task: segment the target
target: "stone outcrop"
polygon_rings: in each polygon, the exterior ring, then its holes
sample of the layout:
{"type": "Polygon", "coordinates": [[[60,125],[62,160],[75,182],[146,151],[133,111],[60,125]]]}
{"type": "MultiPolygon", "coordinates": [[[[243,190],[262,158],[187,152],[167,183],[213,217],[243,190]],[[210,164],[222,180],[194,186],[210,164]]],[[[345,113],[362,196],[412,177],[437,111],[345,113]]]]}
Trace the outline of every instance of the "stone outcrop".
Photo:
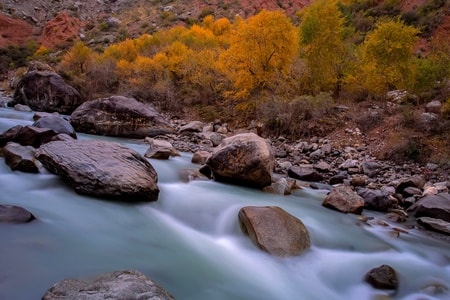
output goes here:
{"type": "Polygon", "coordinates": [[[331,191],[325,198],[322,205],[328,208],[334,209],[343,213],[348,213],[361,214],[364,207],[364,199],[358,195],[353,191],[351,187],[345,186],[338,186],[331,191]]]}
{"type": "Polygon", "coordinates": [[[75,139],[77,138],[76,132],[72,126],[69,121],[65,120],[63,117],[54,115],[50,115],[38,119],[38,120],[34,122],[32,126],[40,128],[48,128],[53,130],[57,133],[67,134],[68,135],[75,139]]]}
{"type": "Polygon", "coordinates": [[[240,226],[244,233],[248,234],[253,243],[261,249],[272,255],[284,257],[298,255],[310,247],[311,243],[309,233],[302,221],[288,213],[279,207],[257,207],[249,206],[241,208],[239,215],[240,226]]]}
{"type": "Polygon", "coordinates": [[[49,48],[53,48],[56,46],[62,46],[66,44],[69,40],[73,41],[78,39],[81,31],[85,24],[77,18],[71,16],[66,12],[61,12],[54,18],[46,23],[39,39],[39,43],[49,48]]]}
{"type": "Polygon", "coordinates": [[[382,265],[378,267],[371,270],[367,273],[364,280],[375,288],[380,289],[396,290],[398,287],[398,280],[397,275],[394,269],[387,265],[382,265]]]}
{"type": "Polygon", "coordinates": [[[57,112],[64,114],[69,114],[84,101],[78,91],[73,87],[65,82],[62,77],[55,73],[50,71],[31,71],[26,73],[17,85],[12,101],[7,104],[13,106],[16,104],[24,104],[36,111],[57,112]]]}
{"type": "Polygon", "coordinates": [[[212,154],[205,164],[211,169],[214,179],[221,181],[253,187],[262,188],[271,184],[274,164],[274,157],[272,149],[269,143],[264,139],[252,133],[245,133],[229,137],[224,139],[220,145],[214,149],[212,154]]]}
{"type": "Polygon", "coordinates": [[[0,222],[5,223],[26,223],[31,221],[35,219],[34,215],[24,208],[18,206],[10,205],[0,205],[0,222]]]}
{"type": "Polygon", "coordinates": [[[175,299],[168,292],[140,272],[132,270],[128,271],[118,271],[102,275],[91,281],[84,281],[76,279],[66,279],[53,285],[45,294],[42,298],[44,300],[61,300],[82,299],[86,300],[109,299],[142,299],[171,300],[175,299]]]}
{"type": "Polygon", "coordinates": [[[35,149],[31,146],[23,146],[19,144],[15,143],[9,143],[2,149],[6,164],[12,169],[10,170],[16,170],[31,173],[38,173],[39,169],[35,163],[34,158],[35,149]]]}
{"type": "Polygon", "coordinates": [[[3,48],[9,45],[25,44],[29,40],[37,39],[39,33],[39,29],[29,24],[23,20],[11,18],[5,15],[0,12],[0,48],[3,48]]]}
{"type": "Polygon", "coordinates": [[[159,190],[157,183],[157,174],[152,165],[137,152],[117,143],[95,140],[68,140],[52,142],[41,146],[36,152],[37,159],[50,171],[59,175],[72,186],[77,193],[129,202],[148,201],[154,201],[158,199],[159,190]]]}
{"type": "Polygon", "coordinates": [[[113,136],[133,138],[139,138],[152,137],[174,132],[172,127],[153,106],[139,102],[135,99],[121,96],[112,96],[112,97],[93,100],[85,102],[74,111],[71,116],[71,123],[77,132],[82,132],[91,134],[113,136]]]}

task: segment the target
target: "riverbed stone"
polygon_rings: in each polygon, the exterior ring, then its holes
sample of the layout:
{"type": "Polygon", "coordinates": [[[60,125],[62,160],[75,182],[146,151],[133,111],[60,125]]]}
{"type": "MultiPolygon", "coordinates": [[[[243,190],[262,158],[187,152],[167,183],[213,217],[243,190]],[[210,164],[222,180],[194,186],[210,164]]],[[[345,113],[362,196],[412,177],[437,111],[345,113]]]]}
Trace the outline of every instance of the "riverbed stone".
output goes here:
{"type": "Polygon", "coordinates": [[[322,204],[324,206],[336,210],[340,212],[345,213],[361,214],[365,204],[363,198],[356,194],[351,187],[343,185],[334,188],[325,198],[322,204]]]}
{"type": "Polygon", "coordinates": [[[420,175],[414,175],[412,176],[403,178],[399,181],[397,186],[396,187],[396,193],[403,193],[404,189],[408,187],[414,187],[420,189],[422,189],[427,181],[420,175]]]}
{"type": "Polygon", "coordinates": [[[227,182],[251,187],[262,188],[271,184],[274,165],[274,154],[268,141],[260,137],[253,133],[244,133],[229,137],[224,139],[219,146],[214,149],[206,164],[211,170],[215,180],[227,182]]]}
{"type": "Polygon", "coordinates": [[[59,134],[52,129],[48,128],[41,128],[27,125],[21,128],[14,137],[13,141],[22,145],[27,146],[32,146],[35,148],[39,148],[43,144],[50,142],[55,135],[59,134]]]}
{"type": "Polygon", "coordinates": [[[288,175],[293,178],[305,181],[313,182],[317,182],[321,181],[325,178],[324,177],[314,169],[313,165],[309,164],[303,164],[299,165],[293,166],[288,170],[288,175]]]}
{"type": "Polygon", "coordinates": [[[118,143],[98,140],[69,140],[51,142],[40,147],[35,154],[38,160],[50,171],[61,176],[64,180],[68,182],[77,193],[129,202],[148,201],[154,201],[158,199],[159,190],[157,183],[157,173],[151,164],[137,152],[118,143]]]}
{"type": "Polygon", "coordinates": [[[13,106],[17,104],[23,104],[27,105],[32,109],[36,111],[57,112],[64,114],[69,114],[84,101],[78,91],[73,87],[65,82],[57,73],[50,71],[32,71],[26,73],[17,85],[12,101],[8,105],[13,106]]]}
{"type": "Polygon", "coordinates": [[[173,128],[170,124],[152,105],[142,103],[133,98],[129,98],[122,96],[112,96],[108,98],[102,98],[85,102],[74,111],[71,116],[71,123],[77,132],[82,132],[91,134],[135,138],[153,137],[175,132],[173,128]]]}
{"type": "Polygon", "coordinates": [[[42,117],[35,121],[32,126],[40,128],[46,128],[54,130],[57,134],[61,133],[66,134],[70,136],[75,139],[77,138],[76,132],[72,126],[69,121],[65,120],[62,116],[53,115],[49,115],[49,116],[42,117]]]}
{"type": "Polygon", "coordinates": [[[448,235],[450,235],[450,222],[447,222],[441,219],[432,218],[428,217],[422,217],[417,219],[417,222],[422,225],[426,228],[435,231],[448,235]]]}
{"type": "Polygon", "coordinates": [[[203,150],[199,150],[194,153],[192,157],[191,162],[195,164],[201,164],[201,165],[205,164],[208,159],[211,155],[211,153],[207,151],[203,150]]]}
{"type": "Polygon", "coordinates": [[[301,220],[293,216],[281,208],[274,206],[258,207],[252,206],[242,207],[239,213],[239,220],[241,228],[244,233],[248,235],[254,244],[264,251],[272,255],[284,257],[298,255],[310,247],[311,244],[309,232],[301,220]]]}
{"type": "Polygon", "coordinates": [[[372,210],[381,211],[386,211],[391,205],[390,195],[387,193],[381,190],[377,190],[365,188],[361,189],[359,189],[357,193],[360,196],[364,199],[364,203],[365,207],[372,210]]]}
{"type": "Polygon", "coordinates": [[[44,300],[67,300],[78,299],[89,300],[112,299],[143,299],[166,300],[171,300],[176,299],[167,291],[155,283],[141,272],[133,270],[127,270],[125,271],[118,271],[102,275],[90,281],[85,281],[77,279],[66,279],[56,283],[48,290],[42,298],[44,300]]]}
{"type": "Polygon", "coordinates": [[[36,149],[31,146],[23,146],[17,143],[9,142],[3,149],[3,154],[5,159],[5,163],[12,169],[10,170],[15,170],[30,173],[38,173],[39,170],[35,162],[34,155],[36,149]]]}
{"type": "Polygon", "coordinates": [[[365,277],[365,281],[377,289],[381,289],[396,290],[398,287],[398,278],[395,270],[391,266],[385,265],[380,266],[372,269],[367,273],[365,277]]]}
{"type": "Polygon", "coordinates": [[[450,193],[441,193],[439,194],[426,196],[418,201],[415,205],[416,210],[415,215],[417,218],[424,217],[428,217],[443,220],[450,223],[450,193]]]}
{"type": "Polygon", "coordinates": [[[3,223],[27,223],[35,219],[34,215],[26,209],[25,208],[13,205],[6,205],[0,204],[0,222],[3,223]]]}

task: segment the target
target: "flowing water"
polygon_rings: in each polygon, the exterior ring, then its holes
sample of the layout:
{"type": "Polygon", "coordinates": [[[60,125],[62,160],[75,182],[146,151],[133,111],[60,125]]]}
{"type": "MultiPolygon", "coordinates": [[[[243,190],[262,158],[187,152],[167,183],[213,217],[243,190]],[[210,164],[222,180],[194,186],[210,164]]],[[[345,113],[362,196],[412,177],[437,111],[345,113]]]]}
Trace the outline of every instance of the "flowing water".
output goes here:
{"type": "MultiPolygon", "coordinates": [[[[0,224],[0,300],[39,299],[52,284],[66,278],[89,278],[107,272],[129,269],[140,270],[180,300],[225,299],[278,299],[282,300],[299,299],[372,299],[389,293],[373,289],[362,280],[367,271],[382,264],[388,264],[396,270],[399,278],[399,289],[392,299],[450,299],[450,249],[448,243],[430,238],[414,230],[393,237],[390,227],[381,228],[362,226],[354,215],[341,214],[320,206],[326,192],[303,189],[290,196],[277,196],[250,189],[208,181],[184,183],[178,179],[178,170],[195,166],[190,163],[190,153],[167,161],[149,160],[158,172],[160,195],[158,202],[138,204],[128,204],[105,201],[76,194],[56,176],[45,171],[39,174],[29,174],[11,171],[0,157],[0,204],[12,204],[28,208],[38,219],[28,224],[0,224]],[[279,206],[301,219],[310,231],[313,246],[300,256],[289,258],[273,257],[258,250],[240,230],[237,215],[240,208],[248,205],[264,206],[273,205],[279,206]]],[[[18,124],[31,124],[32,114],[0,108],[0,132],[18,124]]],[[[148,147],[138,141],[81,135],[80,139],[102,138],[123,143],[143,154],[148,147]]]]}

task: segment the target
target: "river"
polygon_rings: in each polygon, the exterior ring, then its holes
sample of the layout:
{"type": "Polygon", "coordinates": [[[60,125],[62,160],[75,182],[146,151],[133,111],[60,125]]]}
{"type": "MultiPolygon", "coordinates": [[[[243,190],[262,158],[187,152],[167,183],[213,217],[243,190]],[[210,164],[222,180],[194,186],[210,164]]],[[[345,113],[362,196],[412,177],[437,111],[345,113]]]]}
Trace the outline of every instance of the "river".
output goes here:
{"type": "MultiPolygon", "coordinates": [[[[40,299],[54,283],[66,278],[90,278],[99,274],[118,270],[135,269],[144,273],[180,300],[235,300],[346,299],[374,299],[379,295],[389,295],[386,291],[376,290],[363,281],[366,271],[386,263],[396,270],[399,280],[399,289],[392,299],[450,299],[450,248],[447,242],[431,238],[416,229],[396,235],[390,226],[363,226],[357,216],[338,213],[320,206],[326,191],[306,189],[300,190],[289,196],[272,195],[256,190],[209,181],[181,182],[178,175],[179,170],[198,166],[190,164],[191,154],[183,152],[182,156],[165,161],[149,160],[158,172],[160,193],[159,200],[151,203],[131,204],[102,200],[76,194],[56,176],[43,170],[40,174],[28,174],[10,170],[0,156],[0,204],[10,204],[22,206],[34,214],[38,219],[28,224],[0,224],[0,300],[19,300],[40,299]],[[312,247],[300,256],[288,258],[273,257],[257,249],[240,230],[237,217],[240,208],[247,205],[281,207],[304,222],[311,235],[312,247]]],[[[0,107],[0,132],[18,124],[32,124],[32,114],[0,107]]],[[[79,134],[80,139],[100,138],[120,142],[142,154],[148,149],[141,141],[102,137],[79,134]]],[[[382,218],[381,214],[365,211],[366,216],[382,218]]]]}

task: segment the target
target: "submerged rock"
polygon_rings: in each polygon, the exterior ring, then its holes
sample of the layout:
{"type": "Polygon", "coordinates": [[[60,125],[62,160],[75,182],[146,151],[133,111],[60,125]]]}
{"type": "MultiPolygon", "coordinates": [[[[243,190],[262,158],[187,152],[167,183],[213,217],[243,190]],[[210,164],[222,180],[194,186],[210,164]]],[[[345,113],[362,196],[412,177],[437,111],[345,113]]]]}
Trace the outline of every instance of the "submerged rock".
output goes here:
{"type": "Polygon", "coordinates": [[[95,140],[66,140],[52,142],[41,146],[36,152],[37,159],[50,171],[59,175],[73,187],[76,192],[94,196],[111,198],[129,202],[144,201],[157,201],[159,190],[157,184],[157,173],[149,162],[137,152],[117,143],[95,140]]]}
{"type": "Polygon", "coordinates": [[[344,213],[348,213],[361,214],[365,204],[363,198],[358,195],[353,191],[351,187],[345,186],[338,186],[331,191],[325,198],[322,205],[328,208],[334,209],[344,213]]]}
{"type": "Polygon", "coordinates": [[[367,282],[375,288],[380,289],[391,289],[396,290],[398,287],[398,280],[397,275],[394,269],[387,265],[382,265],[378,267],[371,270],[367,273],[365,277],[365,281],[367,282]]]}
{"type": "Polygon", "coordinates": [[[71,123],[77,132],[82,132],[91,134],[113,136],[135,138],[139,138],[152,137],[174,132],[172,127],[153,106],[139,102],[135,99],[121,96],[113,96],[108,98],[103,98],[85,102],[74,111],[71,116],[71,123]]]}
{"type": "Polygon", "coordinates": [[[24,208],[18,206],[10,205],[0,205],[0,222],[7,223],[26,223],[31,221],[35,219],[34,215],[30,212],[24,208]]]}
{"type": "Polygon", "coordinates": [[[279,256],[293,256],[301,253],[311,245],[309,233],[302,221],[288,213],[279,207],[257,207],[249,206],[241,208],[239,212],[239,222],[244,233],[248,234],[253,243],[261,249],[272,255],[279,256]]]}
{"type": "Polygon", "coordinates": [[[271,184],[274,164],[274,155],[270,144],[264,139],[252,133],[245,133],[236,135],[231,137],[225,138],[219,146],[215,148],[212,154],[207,161],[206,164],[212,172],[215,180],[228,182],[254,187],[262,188],[271,184]]]}
{"type": "Polygon", "coordinates": [[[66,134],[70,136],[75,139],[77,139],[77,136],[75,131],[70,122],[66,120],[62,117],[54,115],[50,115],[48,116],[42,117],[35,121],[32,126],[40,128],[48,128],[54,130],[57,134],[61,133],[66,134]]]}
{"type": "Polygon", "coordinates": [[[53,285],[45,294],[42,298],[44,300],[66,300],[81,299],[88,300],[111,299],[115,300],[130,299],[174,300],[175,298],[162,288],[140,272],[132,270],[130,271],[118,271],[111,273],[105,274],[91,281],[84,281],[76,279],[66,279],[53,285]]]}

